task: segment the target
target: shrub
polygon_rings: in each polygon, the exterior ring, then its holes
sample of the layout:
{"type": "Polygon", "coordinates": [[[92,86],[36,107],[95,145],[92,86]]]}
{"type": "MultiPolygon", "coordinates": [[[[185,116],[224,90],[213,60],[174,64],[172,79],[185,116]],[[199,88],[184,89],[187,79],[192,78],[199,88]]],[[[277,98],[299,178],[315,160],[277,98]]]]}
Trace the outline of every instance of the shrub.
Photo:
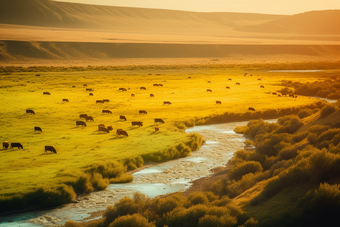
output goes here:
{"type": "Polygon", "coordinates": [[[109,227],[149,227],[155,227],[155,225],[154,223],[150,223],[146,218],[139,214],[132,214],[134,215],[129,215],[121,216],[119,217],[110,224],[109,227]]]}
{"type": "Polygon", "coordinates": [[[335,111],[336,109],[335,107],[331,105],[328,105],[324,107],[321,109],[321,112],[320,117],[323,118],[329,115],[335,111]]]}
{"type": "Polygon", "coordinates": [[[232,179],[236,180],[236,181],[241,179],[243,175],[250,173],[262,172],[263,169],[261,164],[258,162],[253,161],[249,161],[238,165],[233,168],[228,172],[228,176],[232,179]]]}
{"type": "Polygon", "coordinates": [[[107,178],[103,179],[102,175],[99,173],[94,173],[91,179],[92,184],[95,189],[98,190],[103,190],[107,188],[107,187],[110,183],[110,182],[107,178]]]}
{"type": "Polygon", "coordinates": [[[294,135],[293,135],[292,139],[294,143],[298,143],[300,142],[308,136],[308,132],[306,131],[298,133],[294,135]]]}
{"type": "Polygon", "coordinates": [[[313,114],[313,111],[310,109],[305,108],[305,109],[300,110],[297,115],[298,115],[300,119],[302,119],[309,116],[313,114]]]}
{"type": "Polygon", "coordinates": [[[77,181],[72,184],[72,185],[74,189],[77,193],[88,193],[93,191],[94,189],[91,182],[91,176],[88,174],[83,173],[78,179],[77,181]]]}
{"type": "Polygon", "coordinates": [[[206,194],[202,192],[194,192],[190,194],[188,198],[188,207],[189,207],[200,204],[207,204],[209,203],[209,199],[208,199],[206,194]]]}

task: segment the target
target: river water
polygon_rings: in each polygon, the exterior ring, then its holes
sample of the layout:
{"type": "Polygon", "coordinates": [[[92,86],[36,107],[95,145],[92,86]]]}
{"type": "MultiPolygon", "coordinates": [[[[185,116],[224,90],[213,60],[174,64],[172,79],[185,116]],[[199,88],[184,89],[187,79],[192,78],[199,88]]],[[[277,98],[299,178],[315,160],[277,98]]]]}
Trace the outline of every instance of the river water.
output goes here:
{"type": "Polygon", "coordinates": [[[106,190],[91,193],[87,195],[77,198],[78,203],[71,203],[49,210],[38,211],[23,213],[16,215],[11,215],[0,218],[0,227],[16,227],[59,226],[63,224],[68,220],[81,221],[85,218],[90,217],[89,213],[97,211],[105,210],[107,205],[112,205],[125,196],[131,196],[138,191],[152,198],[160,195],[184,190],[190,187],[190,182],[199,178],[208,176],[212,174],[211,169],[225,165],[237,150],[244,148],[244,143],[245,139],[242,134],[237,134],[233,131],[235,127],[247,124],[247,122],[234,122],[229,123],[205,126],[198,126],[187,129],[186,133],[195,132],[200,133],[207,142],[198,151],[192,152],[191,156],[173,160],[155,165],[135,173],[133,182],[125,184],[110,184],[106,190]]]}

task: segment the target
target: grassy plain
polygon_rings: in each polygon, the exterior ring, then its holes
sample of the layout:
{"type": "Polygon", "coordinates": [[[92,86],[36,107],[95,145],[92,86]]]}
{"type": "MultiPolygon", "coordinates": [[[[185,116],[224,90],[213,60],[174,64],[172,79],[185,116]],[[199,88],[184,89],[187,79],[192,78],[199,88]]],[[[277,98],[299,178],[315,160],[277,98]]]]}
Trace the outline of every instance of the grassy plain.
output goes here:
{"type": "Polygon", "coordinates": [[[0,124],[2,128],[0,135],[1,140],[10,142],[19,142],[24,146],[23,150],[12,149],[0,150],[0,195],[6,195],[29,191],[41,185],[54,186],[66,181],[63,173],[81,171],[94,163],[135,157],[156,152],[188,140],[187,134],[175,126],[175,122],[221,114],[228,112],[242,113],[247,112],[250,106],[259,111],[312,104],[315,100],[307,97],[292,98],[275,96],[270,93],[282,88],[279,84],[282,79],[304,82],[313,81],[333,75],[331,71],[312,73],[271,73],[264,71],[247,72],[248,76],[244,76],[244,70],[209,69],[169,69],[167,70],[131,70],[109,71],[59,72],[42,72],[40,78],[31,72],[2,73],[0,91],[1,97],[0,124]],[[93,116],[94,122],[87,122],[87,127],[75,127],[81,113],[93,116]],[[98,131],[98,124],[113,125],[113,132],[107,134],[98,131]],[[54,146],[59,154],[44,154],[44,145],[54,146]],[[166,123],[159,126],[160,131],[155,133],[154,118],[162,118],[166,123]],[[116,137],[114,131],[119,128],[126,130],[130,137],[116,137]],[[131,127],[131,121],[143,121],[143,127],[131,127]],[[95,89],[91,97],[82,84],[88,84],[87,88],[95,89]],[[110,103],[96,104],[96,100],[109,99],[110,103]],[[33,109],[36,115],[26,114],[25,109],[33,109]],[[33,131],[35,126],[42,127],[42,133],[33,131]],[[113,114],[102,114],[103,109],[111,110],[113,114]],[[139,115],[138,110],[147,110],[147,115],[139,115]],[[118,91],[119,87],[130,88],[127,92],[118,91]],[[120,115],[126,116],[127,122],[118,120],[120,115]],[[170,101],[172,105],[163,105],[163,101],[170,101]],[[62,98],[67,98],[69,102],[62,103],[62,98]],[[222,105],[216,105],[217,100],[222,102],[222,105]],[[153,84],[163,84],[163,86],[153,86],[153,84]],[[142,85],[147,90],[139,90],[142,85]],[[51,95],[42,94],[49,91],[51,95]],[[228,85],[232,89],[225,89],[228,85]],[[209,88],[213,92],[206,92],[209,88]],[[154,99],[149,95],[154,94],[154,99]],[[237,81],[241,85],[235,85],[237,81]],[[265,88],[259,88],[262,84],[265,88]]]}

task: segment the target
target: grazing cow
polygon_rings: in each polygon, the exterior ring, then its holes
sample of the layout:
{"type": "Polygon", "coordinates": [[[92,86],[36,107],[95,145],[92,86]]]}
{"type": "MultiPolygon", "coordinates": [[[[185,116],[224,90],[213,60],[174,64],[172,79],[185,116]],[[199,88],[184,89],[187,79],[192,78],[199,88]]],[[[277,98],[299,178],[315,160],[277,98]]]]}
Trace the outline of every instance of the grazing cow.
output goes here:
{"type": "Polygon", "coordinates": [[[90,88],[86,88],[86,91],[92,91],[94,90],[90,88]]]}
{"type": "Polygon", "coordinates": [[[139,114],[146,114],[148,113],[144,110],[139,110],[139,114]]]}
{"type": "Polygon", "coordinates": [[[85,122],[83,121],[76,121],[76,125],[77,127],[80,126],[85,126],[86,127],[87,126],[85,122]]]}
{"type": "Polygon", "coordinates": [[[253,76],[251,73],[250,76],[253,76]]]}
{"type": "Polygon", "coordinates": [[[117,129],[116,134],[117,137],[121,135],[128,137],[128,133],[125,131],[121,129],[117,129]]]}
{"type": "Polygon", "coordinates": [[[36,74],[36,76],[40,76],[40,74],[36,74]]]}
{"type": "Polygon", "coordinates": [[[3,144],[3,149],[8,149],[9,145],[10,144],[6,141],[4,141],[3,144]]]}
{"type": "Polygon", "coordinates": [[[98,129],[100,132],[104,132],[109,133],[109,131],[106,127],[105,129],[105,125],[104,127],[100,125],[99,124],[98,129]]]}
{"type": "Polygon", "coordinates": [[[47,151],[50,151],[52,153],[58,154],[57,153],[56,149],[52,146],[45,146],[45,152],[43,153],[47,153],[47,151]]]}
{"type": "Polygon", "coordinates": [[[38,131],[42,132],[42,129],[40,127],[36,126],[34,127],[34,131],[38,131]]]}
{"type": "Polygon", "coordinates": [[[75,88],[77,86],[73,85],[72,88],[75,88]]]}
{"type": "Polygon", "coordinates": [[[260,86],[260,88],[264,88],[264,86],[260,86]]]}
{"type": "Polygon", "coordinates": [[[131,94],[131,97],[135,97],[135,94],[131,94]]]}
{"type": "Polygon", "coordinates": [[[144,87],[140,87],[140,90],[146,90],[146,88],[144,87]]]}
{"type": "Polygon", "coordinates": [[[158,86],[163,86],[163,84],[158,84],[158,86]]]}
{"type": "Polygon", "coordinates": [[[212,90],[211,89],[207,89],[207,92],[212,92],[212,90]]]}
{"type": "Polygon", "coordinates": [[[108,99],[103,99],[104,104],[106,102],[110,102],[110,100],[108,99]]]}
{"type": "Polygon", "coordinates": [[[240,85],[240,83],[236,83],[236,85],[240,85]]]}
{"type": "Polygon", "coordinates": [[[133,126],[135,126],[136,125],[140,127],[141,126],[143,126],[143,122],[137,121],[139,122],[134,122],[133,120],[132,125],[133,126]]]}
{"type": "Polygon", "coordinates": [[[69,102],[69,100],[67,99],[62,99],[62,102],[69,102]]]}
{"type": "Polygon", "coordinates": [[[11,147],[9,148],[11,148],[17,147],[19,150],[20,148],[23,149],[23,146],[19,143],[11,143],[11,147]]]}
{"type": "Polygon", "coordinates": [[[277,93],[275,92],[273,92],[272,95],[277,95],[277,93]]]}
{"type": "Polygon", "coordinates": [[[104,103],[104,101],[102,100],[96,100],[97,105],[99,103],[104,103]]]}
{"type": "Polygon", "coordinates": [[[191,79],[191,77],[188,77],[188,79],[191,79]]]}
{"type": "Polygon", "coordinates": [[[155,132],[158,132],[159,131],[159,127],[155,127],[155,132]]]}
{"type": "Polygon", "coordinates": [[[163,101],[163,105],[170,105],[173,104],[169,101],[163,101]]]}
{"type": "Polygon", "coordinates": [[[127,120],[126,117],[121,115],[119,118],[121,119],[119,120],[125,120],[126,121],[127,120]]]}
{"type": "Polygon", "coordinates": [[[50,92],[43,92],[43,95],[51,95],[50,92]]]}
{"type": "Polygon", "coordinates": [[[278,97],[281,97],[281,94],[278,94],[278,97]]]}
{"type": "Polygon", "coordinates": [[[89,93],[89,96],[93,96],[93,93],[89,93]]]}
{"type": "Polygon", "coordinates": [[[91,116],[87,116],[86,119],[86,121],[94,121],[93,117],[91,116]]]}
{"type": "Polygon", "coordinates": [[[154,97],[154,95],[152,94],[150,94],[150,97],[154,97]]]}
{"type": "Polygon", "coordinates": [[[102,110],[102,113],[112,114],[113,113],[109,110],[102,110]]]}
{"type": "Polygon", "coordinates": [[[216,101],[216,104],[221,104],[221,101],[216,101]]]}
{"type": "Polygon", "coordinates": [[[113,127],[111,126],[109,126],[107,127],[108,131],[112,131],[113,129],[113,127]]]}
{"type": "Polygon", "coordinates": [[[211,83],[211,81],[206,81],[209,83],[211,83]]]}
{"type": "Polygon", "coordinates": [[[153,84],[153,86],[158,86],[158,84],[153,84]]]}
{"type": "Polygon", "coordinates": [[[124,88],[119,88],[119,91],[128,91],[124,88]]]}
{"type": "Polygon", "coordinates": [[[82,85],[85,87],[87,87],[87,84],[82,85]]]}
{"type": "Polygon", "coordinates": [[[233,79],[229,78],[227,79],[231,81],[233,79]]]}
{"type": "Polygon", "coordinates": [[[252,107],[249,107],[248,110],[250,111],[254,111],[256,110],[252,107]]]}
{"type": "Polygon", "coordinates": [[[154,124],[159,123],[164,123],[162,124],[166,123],[160,118],[155,118],[154,120],[154,124]]]}
{"type": "Polygon", "coordinates": [[[230,86],[226,86],[226,89],[230,89],[230,86]]]}
{"type": "Polygon", "coordinates": [[[26,109],[26,113],[34,114],[36,113],[32,110],[28,109],[27,111],[26,109]]]}
{"type": "Polygon", "coordinates": [[[89,115],[85,114],[81,114],[79,115],[80,119],[82,118],[87,119],[85,118],[89,115]]]}
{"type": "Polygon", "coordinates": [[[261,78],[256,79],[259,80],[261,80],[261,78]]]}

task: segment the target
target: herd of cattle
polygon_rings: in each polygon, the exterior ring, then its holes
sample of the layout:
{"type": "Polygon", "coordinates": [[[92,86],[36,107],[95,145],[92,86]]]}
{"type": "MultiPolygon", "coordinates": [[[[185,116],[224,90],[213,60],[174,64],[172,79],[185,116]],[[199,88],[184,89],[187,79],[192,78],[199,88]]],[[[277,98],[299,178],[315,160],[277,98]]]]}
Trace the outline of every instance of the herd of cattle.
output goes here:
{"type": "MultiPolygon", "coordinates": [[[[14,148],[23,149],[23,146],[19,143],[11,143],[11,146],[6,140],[3,144],[3,149],[14,148]]],[[[98,131],[108,133],[113,130],[112,126],[105,127],[105,124],[98,124],[98,131]]],[[[123,136],[128,137],[128,133],[122,129],[116,129],[116,137],[123,136]]],[[[87,123],[87,121],[94,121],[93,117],[86,114],[80,114],[79,117],[81,119],[85,119],[87,123]]],[[[45,152],[57,153],[56,149],[52,146],[45,146],[45,152]]],[[[140,127],[143,126],[143,122],[139,121],[132,121],[130,126],[136,126],[140,127]]],[[[86,127],[88,125],[84,121],[78,120],[80,121],[76,121],[76,126],[86,127]]],[[[165,123],[161,118],[154,118],[154,124],[165,123]]],[[[96,100],[96,103],[107,103],[111,101],[108,99],[101,100],[96,100]]],[[[112,111],[108,110],[102,110],[102,114],[112,114],[112,111]]],[[[42,132],[41,128],[35,125],[34,130],[36,132],[42,132]]],[[[28,114],[36,114],[32,109],[27,109],[26,112],[28,114]]],[[[130,88],[119,88],[118,91],[122,91],[124,92],[130,90],[130,88]]],[[[173,104],[169,101],[163,101],[163,105],[170,105],[173,104]]],[[[139,114],[147,114],[147,110],[139,110],[139,114]]],[[[119,120],[127,120],[124,115],[119,116],[119,120]]],[[[94,92],[94,89],[90,88],[86,88],[86,91],[94,92]]],[[[273,91],[272,95],[276,95],[279,97],[283,96],[273,91]]],[[[43,95],[51,95],[51,92],[43,92],[43,95]]],[[[251,111],[255,111],[254,107],[249,107],[248,110],[251,111]]],[[[69,99],[62,99],[62,102],[69,102],[69,99]]],[[[222,101],[216,101],[216,104],[222,105],[222,101]]],[[[153,86],[163,86],[163,84],[153,84],[153,86]]],[[[297,95],[289,95],[289,97],[297,98],[297,95]]],[[[140,87],[140,90],[146,90],[146,87],[140,87]]],[[[231,86],[226,86],[226,89],[231,89],[231,86]]],[[[212,92],[212,89],[207,89],[207,92],[212,92]]],[[[160,129],[156,126],[155,129],[157,131],[160,129]]],[[[241,85],[238,81],[235,85],[241,85]]],[[[265,88],[262,84],[259,88],[265,88]]],[[[135,94],[131,94],[131,97],[135,97],[135,94]]],[[[154,94],[150,94],[150,97],[154,97],[154,94]]],[[[93,93],[89,93],[90,96],[93,96],[93,93]]],[[[82,86],[87,87],[87,83],[82,86]]],[[[261,77],[256,80],[261,80],[261,77]]],[[[243,75],[245,76],[248,74],[246,73],[243,75]]],[[[232,80],[230,77],[228,80],[232,80]]],[[[212,83],[209,80],[208,83],[212,83]]],[[[75,88],[74,84],[72,87],[75,88]]],[[[187,77],[190,79],[192,77],[187,77]]]]}

